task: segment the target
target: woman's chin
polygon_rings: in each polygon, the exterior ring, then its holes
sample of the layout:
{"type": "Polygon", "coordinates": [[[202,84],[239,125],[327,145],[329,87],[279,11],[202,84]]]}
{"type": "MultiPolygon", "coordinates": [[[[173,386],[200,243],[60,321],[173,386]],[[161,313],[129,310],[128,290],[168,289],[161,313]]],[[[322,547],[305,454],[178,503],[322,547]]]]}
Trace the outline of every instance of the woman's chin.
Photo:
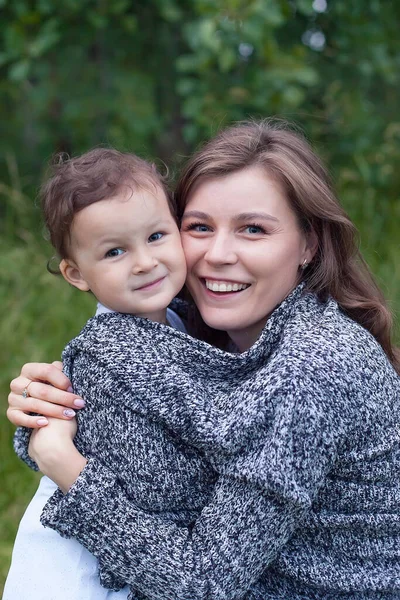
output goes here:
{"type": "Polygon", "coordinates": [[[210,327],[216,330],[225,331],[240,330],[246,327],[247,324],[239,314],[235,314],[235,311],[229,311],[222,309],[212,309],[206,308],[204,311],[200,310],[200,313],[204,322],[210,327]]]}

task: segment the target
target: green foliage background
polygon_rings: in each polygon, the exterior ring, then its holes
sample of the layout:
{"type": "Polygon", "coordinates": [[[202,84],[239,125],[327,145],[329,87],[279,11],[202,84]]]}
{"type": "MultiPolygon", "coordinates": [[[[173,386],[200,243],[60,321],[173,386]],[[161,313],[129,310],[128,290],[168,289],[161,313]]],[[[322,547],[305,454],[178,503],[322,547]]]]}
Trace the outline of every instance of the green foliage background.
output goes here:
{"type": "MultiPolygon", "coordinates": [[[[56,150],[75,154],[102,143],[164,161],[174,172],[198,143],[214,134],[222,125],[248,117],[282,116],[300,124],[329,164],[343,202],[360,229],[362,249],[394,309],[398,313],[400,293],[399,240],[400,128],[399,101],[400,57],[400,3],[377,0],[212,0],[148,0],[142,3],[125,0],[65,0],[60,3],[49,0],[0,0],[0,300],[2,305],[0,363],[0,387],[4,414],[9,382],[24,362],[57,360],[65,343],[78,331],[93,310],[93,300],[46,273],[46,262],[52,251],[44,239],[35,197],[45,164],[56,150]]],[[[18,521],[37,484],[37,477],[13,456],[11,442],[13,429],[3,415],[0,419],[1,442],[0,543],[0,589],[8,568],[11,549],[18,521]]]]}

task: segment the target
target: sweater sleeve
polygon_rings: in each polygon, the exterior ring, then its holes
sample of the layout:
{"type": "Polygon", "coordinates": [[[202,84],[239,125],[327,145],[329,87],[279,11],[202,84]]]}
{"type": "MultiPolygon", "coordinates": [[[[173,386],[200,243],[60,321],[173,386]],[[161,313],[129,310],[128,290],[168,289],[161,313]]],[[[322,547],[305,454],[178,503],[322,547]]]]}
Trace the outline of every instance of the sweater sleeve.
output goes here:
{"type": "Polygon", "coordinates": [[[258,427],[246,449],[235,456],[211,458],[219,474],[210,502],[190,527],[179,526],[160,515],[146,513],[127,499],[114,473],[97,459],[91,459],[67,494],[63,496],[59,491],[50,499],[43,512],[42,523],[57,530],[63,536],[74,537],[98,558],[105,586],[110,573],[153,600],[231,600],[241,598],[276,556],[305,517],[318,490],[334,462],[340,438],[346,433],[338,416],[334,419],[323,410],[326,403],[316,396],[314,388],[312,398],[296,398],[297,391],[282,399],[273,419],[263,431],[258,427]]]}
{"type": "Polygon", "coordinates": [[[35,461],[31,459],[28,453],[28,450],[32,429],[24,427],[18,427],[14,435],[13,442],[14,449],[19,458],[25,462],[30,468],[36,471],[39,470],[38,466],[35,461]]]}

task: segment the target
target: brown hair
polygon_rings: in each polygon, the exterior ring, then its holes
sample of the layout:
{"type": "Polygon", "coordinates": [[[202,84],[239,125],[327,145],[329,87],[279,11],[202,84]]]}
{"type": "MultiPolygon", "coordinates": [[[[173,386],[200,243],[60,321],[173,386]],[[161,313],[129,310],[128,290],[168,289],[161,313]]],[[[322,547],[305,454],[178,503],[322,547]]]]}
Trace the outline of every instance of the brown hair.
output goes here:
{"type": "MultiPolygon", "coordinates": [[[[50,176],[41,188],[40,193],[41,203],[45,224],[50,236],[50,240],[60,258],[68,258],[71,225],[75,215],[86,207],[97,202],[114,197],[126,186],[134,190],[158,187],[165,192],[172,215],[176,213],[171,196],[168,190],[163,177],[154,165],[133,154],[123,153],[111,148],[96,148],[77,157],[65,159],[59,155],[51,168],[50,176]]],[[[48,265],[49,271],[58,275],[59,270],[54,270],[48,265]]]]}
{"type": "Polygon", "coordinates": [[[303,230],[307,233],[313,229],[318,239],[318,249],[312,261],[302,274],[307,289],[317,294],[322,300],[330,296],[334,298],[345,313],[372,333],[381,345],[396,370],[400,372],[400,357],[391,340],[392,317],[383,297],[358,249],[357,242],[357,230],[334,195],[327,171],[302,135],[291,130],[287,123],[270,121],[240,123],[224,130],[200,149],[188,162],[177,186],[175,197],[178,209],[178,218],[182,217],[187,201],[195,185],[206,178],[221,177],[251,166],[259,165],[282,186],[303,230]]]}

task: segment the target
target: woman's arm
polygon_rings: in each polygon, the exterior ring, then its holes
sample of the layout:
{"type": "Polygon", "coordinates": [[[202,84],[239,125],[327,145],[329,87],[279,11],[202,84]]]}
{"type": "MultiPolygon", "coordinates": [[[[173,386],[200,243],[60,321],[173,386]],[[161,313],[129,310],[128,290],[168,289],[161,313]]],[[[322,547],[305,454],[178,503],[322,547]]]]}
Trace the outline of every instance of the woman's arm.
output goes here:
{"type": "Polygon", "coordinates": [[[23,366],[21,374],[10,383],[10,393],[8,397],[8,404],[7,417],[14,425],[30,428],[37,428],[46,426],[48,422],[46,417],[54,417],[59,419],[70,420],[75,416],[75,410],[84,407],[84,401],[80,397],[73,393],[69,379],[62,372],[62,363],[57,361],[51,364],[41,363],[29,363],[23,366]],[[26,399],[22,396],[23,390],[28,387],[29,395],[26,399]],[[37,413],[32,417],[31,413],[37,413]]]}
{"type": "Polygon", "coordinates": [[[74,537],[98,558],[103,585],[112,587],[114,577],[154,600],[230,600],[242,597],[284,546],[309,509],[316,493],[335,459],[338,439],[344,434],[338,419],[332,424],[318,403],[297,402],[294,398],[285,398],[270,425],[261,435],[258,429],[245,451],[238,455],[216,459],[213,465],[220,475],[209,503],[194,523],[187,527],[177,525],[162,514],[147,513],[128,499],[115,471],[97,459],[90,459],[66,495],[58,491],[47,504],[42,517],[42,523],[53,528],[65,537],[74,537]]]}
{"type": "Polygon", "coordinates": [[[54,481],[65,494],[73,484],[87,463],[86,459],[76,448],[73,441],[77,430],[76,418],[68,421],[54,418],[49,418],[49,422],[47,427],[34,430],[31,435],[29,445],[29,456],[38,466],[40,471],[54,481]]]}
{"type": "Polygon", "coordinates": [[[98,558],[103,586],[107,584],[110,573],[153,600],[228,600],[242,597],[288,540],[308,506],[271,494],[267,494],[258,486],[227,476],[220,477],[211,500],[192,527],[182,527],[161,516],[144,512],[127,499],[114,473],[95,459],[89,461],[75,484],[66,496],[56,495],[50,500],[42,516],[42,524],[54,528],[63,536],[74,537],[98,558]]]}

